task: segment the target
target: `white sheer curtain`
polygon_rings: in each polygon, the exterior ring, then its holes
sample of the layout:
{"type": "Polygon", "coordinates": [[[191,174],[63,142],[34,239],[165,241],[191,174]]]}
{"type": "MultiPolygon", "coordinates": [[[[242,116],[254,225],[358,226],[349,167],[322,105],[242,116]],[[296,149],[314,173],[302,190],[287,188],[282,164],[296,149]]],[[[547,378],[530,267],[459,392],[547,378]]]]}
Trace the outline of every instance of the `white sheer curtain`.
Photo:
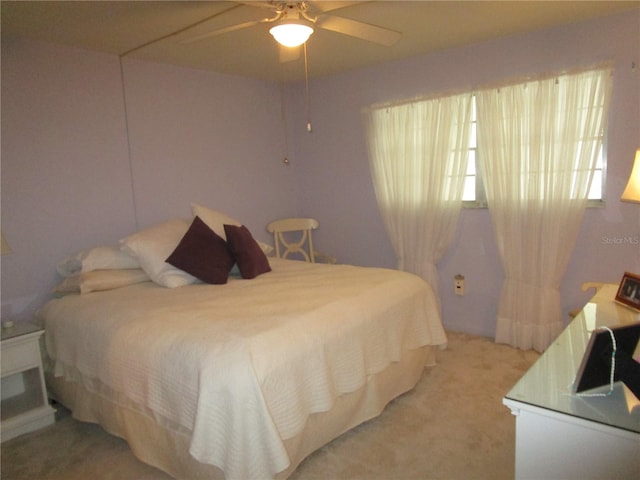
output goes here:
{"type": "Polygon", "coordinates": [[[367,110],[368,137],[370,165],[378,203],[389,237],[398,259],[398,268],[417,274],[430,283],[439,302],[438,274],[435,265],[446,251],[453,239],[462,202],[462,196],[468,156],[471,108],[471,94],[465,94],[433,99],[426,99],[367,110]]]}
{"type": "Polygon", "coordinates": [[[477,94],[478,140],[480,166],[505,275],[497,313],[496,341],[524,349],[545,350],[563,328],[561,301],[559,287],[575,243],[582,219],[605,124],[611,81],[611,68],[603,68],[482,91],[477,94]]]}

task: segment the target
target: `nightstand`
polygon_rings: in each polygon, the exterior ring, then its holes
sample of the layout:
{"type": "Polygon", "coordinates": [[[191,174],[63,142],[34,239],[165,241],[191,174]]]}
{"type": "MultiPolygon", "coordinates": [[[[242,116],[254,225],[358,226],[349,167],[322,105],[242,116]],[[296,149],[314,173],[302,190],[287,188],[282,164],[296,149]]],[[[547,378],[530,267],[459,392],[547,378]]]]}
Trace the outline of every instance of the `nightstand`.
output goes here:
{"type": "Polygon", "coordinates": [[[26,323],[18,323],[9,328],[2,328],[0,349],[1,357],[1,398],[0,402],[1,416],[1,429],[0,434],[2,442],[22,434],[30,432],[54,423],[54,416],[55,410],[49,405],[46,393],[39,344],[39,340],[44,330],[34,325],[26,323]]]}

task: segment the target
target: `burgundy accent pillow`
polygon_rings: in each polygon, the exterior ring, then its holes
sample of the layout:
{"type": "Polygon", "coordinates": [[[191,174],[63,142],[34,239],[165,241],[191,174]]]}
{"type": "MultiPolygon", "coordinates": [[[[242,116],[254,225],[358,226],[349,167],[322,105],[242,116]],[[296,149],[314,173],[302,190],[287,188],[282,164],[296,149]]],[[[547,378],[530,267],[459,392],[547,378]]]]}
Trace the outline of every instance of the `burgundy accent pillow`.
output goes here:
{"type": "Polygon", "coordinates": [[[234,260],[225,241],[203,222],[200,218],[196,216],[189,228],[175,249],[166,261],[172,265],[190,274],[204,282],[211,284],[226,284],[229,274],[234,262],[234,260]]]}
{"type": "Polygon", "coordinates": [[[271,271],[269,262],[266,256],[247,228],[244,226],[237,226],[224,224],[224,228],[229,248],[234,257],[243,279],[251,279],[263,273],[271,271]]]}

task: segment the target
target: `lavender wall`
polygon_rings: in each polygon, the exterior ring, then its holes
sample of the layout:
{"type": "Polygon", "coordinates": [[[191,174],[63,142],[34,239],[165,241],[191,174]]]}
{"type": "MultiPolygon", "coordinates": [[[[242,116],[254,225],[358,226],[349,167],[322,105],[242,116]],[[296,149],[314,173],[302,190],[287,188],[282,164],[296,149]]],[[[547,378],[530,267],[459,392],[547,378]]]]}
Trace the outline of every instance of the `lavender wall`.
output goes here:
{"type": "MultiPolygon", "coordinates": [[[[188,217],[191,200],[219,209],[244,221],[259,239],[269,240],[264,225],[274,217],[295,214],[313,215],[321,220],[316,245],[348,264],[395,267],[395,259],[377,209],[370,176],[360,110],[369,104],[421,94],[473,88],[502,80],[606,60],[616,61],[607,150],[608,168],[606,207],[589,210],[562,288],[565,311],[582,304],[589,296],[580,291],[581,282],[596,280],[618,282],[623,270],[640,271],[640,207],[618,201],[636,149],[640,144],[640,73],[631,69],[632,62],[640,64],[640,14],[636,12],[533,34],[498,40],[312,81],[311,87],[313,133],[307,134],[304,89],[300,84],[286,91],[285,104],[291,135],[287,143],[291,166],[282,165],[286,148],[282,130],[280,88],[275,84],[172,66],[124,60],[124,93],[118,57],[29,41],[2,41],[2,230],[13,247],[13,253],[2,257],[2,318],[26,319],[43,302],[58,279],[54,265],[67,254],[93,245],[111,243],[139,228],[176,216],[188,217]],[[290,203],[296,196],[302,205],[290,203]]],[[[445,326],[451,329],[493,336],[496,305],[503,277],[488,210],[464,210],[452,249],[439,264],[445,326]],[[459,272],[466,276],[467,296],[453,296],[453,276],[459,272]]]]}
{"type": "Polygon", "coordinates": [[[49,290],[55,278],[54,262],[74,249],[97,242],[114,240],[134,228],[122,96],[116,57],[51,46],[2,39],[2,232],[14,251],[2,257],[2,320],[32,309],[49,290]]]}
{"type": "Polygon", "coordinates": [[[2,231],[14,251],[2,257],[2,318],[28,319],[60,279],[55,271],[56,262],[79,249],[112,243],[138,229],[169,218],[190,216],[190,202],[194,201],[226,212],[246,224],[258,239],[269,240],[265,227],[269,219],[295,212],[289,197],[295,196],[294,168],[283,165],[280,88],[265,82],[146,62],[124,61],[124,87],[117,56],[28,41],[2,39],[2,231]]]}
{"type": "Polygon", "coordinates": [[[132,158],[132,172],[136,195],[135,201],[141,227],[161,221],[169,216],[183,216],[192,201],[218,209],[242,221],[260,239],[271,240],[265,225],[277,215],[293,213],[295,205],[294,169],[283,164],[284,133],[282,128],[280,88],[270,83],[166,65],[128,61],[124,65],[127,106],[132,158]]]}
{"type": "MultiPolygon", "coordinates": [[[[314,133],[306,134],[303,86],[297,91],[296,156],[299,165],[297,182],[302,194],[303,210],[321,221],[317,242],[323,249],[333,253],[344,263],[395,267],[395,257],[377,209],[368,164],[361,110],[370,104],[437,92],[467,90],[514,78],[561,70],[611,60],[615,62],[614,86],[607,143],[607,164],[606,207],[588,210],[577,245],[562,286],[564,312],[583,304],[590,296],[579,289],[584,281],[618,282],[625,270],[640,272],[640,206],[620,202],[619,198],[631,168],[634,153],[640,143],[640,10],[595,21],[450,50],[313,81],[310,86],[314,133]]],[[[482,208],[462,212],[457,234],[451,249],[439,264],[444,323],[450,329],[493,336],[497,303],[503,278],[489,213],[482,208]],[[466,276],[466,296],[457,298],[453,293],[453,276],[459,273],[466,276]]],[[[309,62],[313,62],[313,50],[309,48],[309,62]]]]}

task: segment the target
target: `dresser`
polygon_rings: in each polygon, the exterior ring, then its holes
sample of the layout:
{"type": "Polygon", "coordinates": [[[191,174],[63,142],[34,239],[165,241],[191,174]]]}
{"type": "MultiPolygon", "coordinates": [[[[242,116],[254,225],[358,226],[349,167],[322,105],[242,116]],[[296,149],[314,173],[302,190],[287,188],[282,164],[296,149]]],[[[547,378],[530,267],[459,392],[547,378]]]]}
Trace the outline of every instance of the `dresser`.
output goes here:
{"type": "MultiPolygon", "coordinates": [[[[516,447],[515,470],[517,479],[572,479],[637,478],[640,473],[640,402],[624,384],[618,382],[610,395],[599,397],[578,396],[570,392],[592,331],[600,327],[618,327],[640,321],[638,313],[614,301],[618,285],[604,285],[592,299],[576,316],[556,340],[507,394],[502,400],[516,418],[516,447]]],[[[609,384],[599,389],[604,393],[609,392],[609,384]]]]}
{"type": "Polygon", "coordinates": [[[39,343],[40,338],[44,331],[39,327],[26,323],[19,323],[9,328],[2,328],[2,333],[0,350],[1,358],[1,420],[0,435],[3,442],[25,433],[35,430],[54,423],[54,410],[48,403],[43,374],[39,343]]]}

